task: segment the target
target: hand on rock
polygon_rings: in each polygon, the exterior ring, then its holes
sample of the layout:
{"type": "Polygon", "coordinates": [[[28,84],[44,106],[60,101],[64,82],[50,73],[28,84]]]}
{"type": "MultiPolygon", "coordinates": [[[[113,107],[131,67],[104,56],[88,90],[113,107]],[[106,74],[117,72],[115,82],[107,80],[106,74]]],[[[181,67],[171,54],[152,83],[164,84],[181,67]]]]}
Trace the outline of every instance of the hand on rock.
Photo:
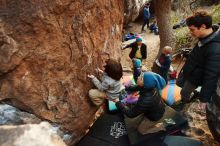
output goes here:
{"type": "Polygon", "coordinates": [[[96,76],[93,75],[88,75],[88,78],[92,79],[96,76]]]}
{"type": "Polygon", "coordinates": [[[95,70],[99,73],[104,73],[102,72],[104,71],[99,68],[98,68],[95,70]]]}

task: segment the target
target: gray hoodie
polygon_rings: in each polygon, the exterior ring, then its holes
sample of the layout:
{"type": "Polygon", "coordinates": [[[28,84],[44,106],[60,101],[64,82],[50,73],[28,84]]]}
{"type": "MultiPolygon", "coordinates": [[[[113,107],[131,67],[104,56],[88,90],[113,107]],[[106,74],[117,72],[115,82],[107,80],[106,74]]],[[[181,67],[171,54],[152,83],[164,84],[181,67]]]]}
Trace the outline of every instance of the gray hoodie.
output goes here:
{"type": "Polygon", "coordinates": [[[125,89],[125,88],[120,81],[117,81],[108,76],[105,72],[102,77],[101,82],[95,77],[92,79],[92,81],[97,88],[101,91],[104,91],[109,99],[109,100],[113,100],[114,99],[119,98],[120,92],[125,89]]]}

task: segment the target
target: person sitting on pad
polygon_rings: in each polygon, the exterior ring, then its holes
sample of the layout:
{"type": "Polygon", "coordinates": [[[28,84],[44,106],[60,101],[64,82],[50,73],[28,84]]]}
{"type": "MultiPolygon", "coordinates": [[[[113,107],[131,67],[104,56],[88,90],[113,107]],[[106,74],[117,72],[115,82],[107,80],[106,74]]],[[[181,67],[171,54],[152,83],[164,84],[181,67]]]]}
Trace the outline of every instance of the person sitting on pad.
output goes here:
{"type": "Polygon", "coordinates": [[[164,79],[159,75],[155,73],[151,72],[147,72],[143,73],[139,76],[137,81],[137,85],[125,89],[128,91],[139,91],[140,95],[136,105],[133,107],[129,107],[125,105],[117,98],[113,101],[116,102],[116,103],[117,108],[128,118],[125,118],[125,122],[129,123],[129,119],[135,118],[139,116],[143,115],[143,118],[139,118],[137,123],[141,123],[137,125],[136,126],[137,130],[142,134],[144,134],[153,133],[161,130],[165,130],[164,126],[163,126],[162,122],[164,118],[165,108],[165,106],[159,93],[159,90],[163,89],[165,85],[166,84],[164,79]]]}

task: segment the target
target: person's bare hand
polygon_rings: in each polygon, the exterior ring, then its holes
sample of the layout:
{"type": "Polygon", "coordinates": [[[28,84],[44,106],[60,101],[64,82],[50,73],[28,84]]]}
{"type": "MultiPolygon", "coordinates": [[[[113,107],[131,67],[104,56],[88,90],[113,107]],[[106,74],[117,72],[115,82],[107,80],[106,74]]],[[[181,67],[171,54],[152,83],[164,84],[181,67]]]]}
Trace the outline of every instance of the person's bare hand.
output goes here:
{"type": "Polygon", "coordinates": [[[88,78],[92,79],[96,77],[93,75],[88,75],[88,78]]]}
{"type": "Polygon", "coordinates": [[[103,70],[99,69],[101,68],[96,68],[96,71],[99,73],[103,73],[103,70]]]}
{"type": "Polygon", "coordinates": [[[125,47],[125,46],[126,45],[121,44],[120,46],[121,50],[127,49],[125,47]]]}

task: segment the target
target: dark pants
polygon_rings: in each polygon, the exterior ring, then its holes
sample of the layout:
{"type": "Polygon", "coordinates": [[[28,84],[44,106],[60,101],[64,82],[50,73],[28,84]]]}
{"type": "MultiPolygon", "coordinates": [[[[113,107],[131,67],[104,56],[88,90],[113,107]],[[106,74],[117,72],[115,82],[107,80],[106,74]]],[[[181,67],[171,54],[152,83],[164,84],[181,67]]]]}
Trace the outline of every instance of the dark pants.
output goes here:
{"type": "Polygon", "coordinates": [[[191,95],[193,92],[193,91],[198,87],[192,84],[187,80],[186,80],[184,84],[180,93],[181,95],[182,101],[187,102],[189,102],[191,97],[191,95]]]}
{"type": "Polygon", "coordinates": [[[145,26],[146,24],[148,29],[149,27],[149,19],[145,19],[147,20],[144,20],[142,27],[142,31],[143,31],[145,26]]]}
{"type": "Polygon", "coordinates": [[[160,69],[160,73],[159,74],[163,77],[166,82],[167,85],[168,80],[168,76],[167,78],[168,74],[168,70],[160,69]]]}

